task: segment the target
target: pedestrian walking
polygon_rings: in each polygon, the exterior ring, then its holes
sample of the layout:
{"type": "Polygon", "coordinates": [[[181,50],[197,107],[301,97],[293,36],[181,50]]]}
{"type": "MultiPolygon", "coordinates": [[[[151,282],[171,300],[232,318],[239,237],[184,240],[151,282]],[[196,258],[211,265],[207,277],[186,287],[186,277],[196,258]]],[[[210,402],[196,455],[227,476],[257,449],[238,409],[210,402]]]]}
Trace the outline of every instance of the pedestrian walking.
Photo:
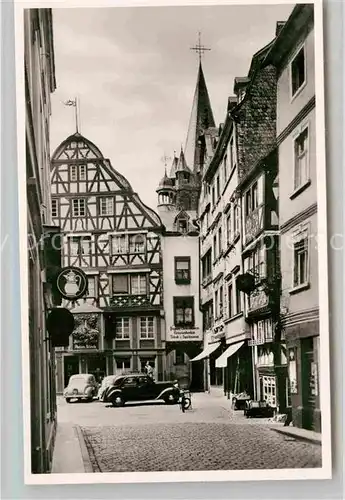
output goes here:
{"type": "Polygon", "coordinates": [[[145,367],[145,372],[149,377],[153,379],[153,373],[154,371],[149,361],[147,361],[145,367]]]}

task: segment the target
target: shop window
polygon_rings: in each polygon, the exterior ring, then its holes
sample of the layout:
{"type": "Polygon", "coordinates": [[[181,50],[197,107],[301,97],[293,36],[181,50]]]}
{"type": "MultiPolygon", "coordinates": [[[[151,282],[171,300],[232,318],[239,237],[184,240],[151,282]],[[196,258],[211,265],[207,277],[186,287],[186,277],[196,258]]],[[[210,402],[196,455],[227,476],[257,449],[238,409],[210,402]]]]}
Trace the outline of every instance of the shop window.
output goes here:
{"type": "Polygon", "coordinates": [[[154,317],[140,317],[140,339],[153,339],[154,337],[154,317]]]}
{"type": "Polygon", "coordinates": [[[123,317],[117,319],[115,325],[115,336],[117,340],[126,340],[130,338],[129,319],[130,318],[123,317]]]}
{"type": "Polygon", "coordinates": [[[194,297],[174,297],[174,322],[175,326],[184,327],[189,327],[194,326],[194,297]]]}
{"type": "Polygon", "coordinates": [[[274,376],[263,376],[262,379],[262,396],[265,401],[273,407],[276,407],[276,381],[274,376]]]}
{"type": "Polygon", "coordinates": [[[116,370],[117,373],[121,373],[124,374],[130,371],[131,367],[131,365],[130,358],[124,358],[120,357],[122,358],[115,358],[116,370]]]}
{"type": "Polygon", "coordinates": [[[294,176],[294,189],[296,190],[300,187],[304,186],[308,182],[309,178],[308,157],[308,142],[309,144],[308,136],[309,134],[307,126],[297,137],[294,142],[295,161],[294,176]]]}
{"type": "Polygon", "coordinates": [[[304,45],[294,58],[291,63],[291,86],[292,96],[294,96],[297,92],[304,84],[306,80],[306,75],[305,52],[304,45]]]}
{"type": "Polygon", "coordinates": [[[190,257],[175,257],[175,282],[178,284],[189,284],[191,281],[191,264],[190,257]]]}

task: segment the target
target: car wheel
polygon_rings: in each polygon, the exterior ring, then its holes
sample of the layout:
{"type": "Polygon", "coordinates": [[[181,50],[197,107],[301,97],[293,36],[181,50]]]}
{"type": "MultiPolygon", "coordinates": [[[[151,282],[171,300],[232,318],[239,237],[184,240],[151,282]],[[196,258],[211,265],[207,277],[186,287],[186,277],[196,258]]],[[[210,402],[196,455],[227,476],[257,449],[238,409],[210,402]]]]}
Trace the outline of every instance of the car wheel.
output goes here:
{"type": "Polygon", "coordinates": [[[65,398],[67,403],[71,403],[71,398],[65,398]]]}
{"type": "Polygon", "coordinates": [[[113,396],[111,400],[112,406],[116,407],[120,407],[124,406],[124,401],[123,397],[119,394],[117,394],[113,396]]]}

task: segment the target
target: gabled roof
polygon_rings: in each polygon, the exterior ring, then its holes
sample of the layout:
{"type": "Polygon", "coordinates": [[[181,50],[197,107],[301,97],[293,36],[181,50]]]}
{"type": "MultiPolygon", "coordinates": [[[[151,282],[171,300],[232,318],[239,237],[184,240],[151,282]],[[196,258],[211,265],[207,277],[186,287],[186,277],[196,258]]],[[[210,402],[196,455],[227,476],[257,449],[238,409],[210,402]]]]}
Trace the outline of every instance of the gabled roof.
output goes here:
{"type": "Polygon", "coordinates": [[[201,63],[200,61],[196,86],[190,119],[185,148],[185,153],[187,164],[194,170],[197,160],[198,139],[208,127],[215,127],[215,123],[212,110],[207,88],[201,63]]]}
{"type": "MultiPolygon", "coordinates": [[[[98,171],[102,171],[102,176],[106,175],[107,179],[103,179],[106,185],[108,185],[109,192],[112,192],[109,187],[111,180],[116,187],[116,191],[123,191],[137,209],[143,214],[147,221],[155,227],[161,227],[162,223],[157,213],[152,209],[143,203],[138,194],[134,192],[133,188],[127,179],[113,167],[109,159],[105,158],[95,144],[83,136],[79,133],[75,133],[64,140],[57,148],[51,158],[52,179],[61,165],[65,164],[69,165],[84,163],[96,163],[98,171]]],[[[92,195],[93,190],[85,194],[92,195]]]]}
{"type": "Polygon", "coordinates": [[[96,145],[87,139],[78,132],[66,138],[57,148],[54,152],[52,156],[52,160],[55,161],[62,159],[65,160],[66,156],[68,156],[68,151],[70,151],[70,159],[76,160],[77,159],[89,159],[91,160],[95,158],[104,158],[104,156],[96,145]],[[65,159],[60,157],[65,154],[65,159]]]}

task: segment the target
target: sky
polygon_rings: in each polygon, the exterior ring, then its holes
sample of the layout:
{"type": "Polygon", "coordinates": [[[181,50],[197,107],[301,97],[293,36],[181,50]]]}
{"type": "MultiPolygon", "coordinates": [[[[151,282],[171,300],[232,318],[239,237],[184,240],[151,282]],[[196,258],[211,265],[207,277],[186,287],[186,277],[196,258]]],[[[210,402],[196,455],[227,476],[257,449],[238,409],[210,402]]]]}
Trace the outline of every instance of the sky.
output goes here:
{"type": "Polygon", "coordinates": [[[247,75],[253,55],[275,37],[276,21],[286,21],[293,8],[293,4],[167,7],[60,8],[53,10],[53,26],[57,88],[52,96],[51,137],[52,153],[65,138],[76,131],[74,108],[65,106],[63,102],[78,95],[80,106],[80,133],[95,144],[116,170],[125,176],[145,204],[156,210],[157,200],[156,188],[164,173],[164,156],[168,156],[168,170],[175,150],[179,152],[186,140],[199,63],[198,55],[189,49],[198,42],[198,32],[201,31],[201,42],[212,50],[205,53],[202,63],[216,125],[224,122],[228,97],[233,94],[234,77],[247,75]]]}

